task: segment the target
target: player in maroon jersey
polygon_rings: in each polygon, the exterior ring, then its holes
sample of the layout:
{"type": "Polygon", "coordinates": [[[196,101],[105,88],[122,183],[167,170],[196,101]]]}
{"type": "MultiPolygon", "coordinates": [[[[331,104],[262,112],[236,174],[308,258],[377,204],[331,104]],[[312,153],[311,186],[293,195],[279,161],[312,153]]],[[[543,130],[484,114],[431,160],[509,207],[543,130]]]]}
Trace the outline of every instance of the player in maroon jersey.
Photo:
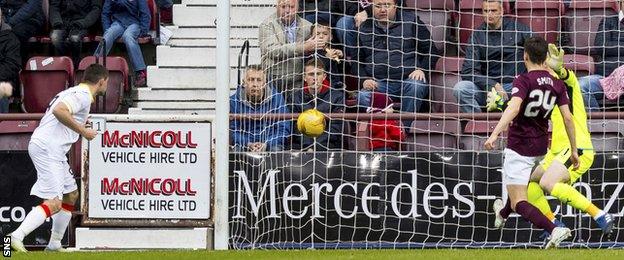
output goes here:
{"type": "MultiPolygon", "coordinates": [[[[531,37],[525,41],[524,60],[528,72],[520,75],[513,81],[512,97],[493,132],[484,145],[487,150],[493,149],[500,133],[509,127],[507,147],[504,151],[503,174],[503,183],[506,187],[509,195],[506,207],[511,209],[536,226],[549,232],[552,235],[545,248],[556,246],[571,235],[570,229],[556,226],[535,207],[527,201],[527,187],[533,167],[537,165],[546,153],[549,141],[548,124],[552,110],[556,104],[560,109],[572,150],[571,161],[576,169],[579,165],[573,121],[568,105],[570,102],[563,82],[552,77],[545,63],[548,51],[548,44],[542,37],[531,37]]],[[[502,207],[498,206],[494,208],[496,216],[495,226],[501,228],[504,222],[503,217],[499,218],[502,207]]]]}

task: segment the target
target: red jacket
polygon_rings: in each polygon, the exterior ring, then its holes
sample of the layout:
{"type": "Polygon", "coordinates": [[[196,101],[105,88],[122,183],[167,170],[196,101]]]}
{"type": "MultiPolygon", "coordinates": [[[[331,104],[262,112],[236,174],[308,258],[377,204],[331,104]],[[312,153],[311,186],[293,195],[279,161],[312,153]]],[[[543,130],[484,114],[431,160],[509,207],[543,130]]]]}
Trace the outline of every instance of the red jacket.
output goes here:
{"type": "Polygon", "coordinates": [[[370,131],[371,135],[370,144],[370,149],[372,150],[378,148],[387,148],[395,150],[399,150],[402,141],[405,140],[405,135],[402,129],[400,120],[389,120],[381,119],[379,120],[372,120],[370,123],[370,131]]]}

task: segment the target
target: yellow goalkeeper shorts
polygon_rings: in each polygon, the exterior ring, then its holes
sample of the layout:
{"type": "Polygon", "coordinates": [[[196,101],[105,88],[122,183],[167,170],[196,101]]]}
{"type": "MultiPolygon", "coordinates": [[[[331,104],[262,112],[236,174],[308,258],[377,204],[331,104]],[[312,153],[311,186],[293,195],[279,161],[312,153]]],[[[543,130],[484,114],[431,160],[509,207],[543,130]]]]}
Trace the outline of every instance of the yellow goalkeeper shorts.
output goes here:
{"type": "MultiPolygon", "coordinates": [[[[575,182],[586,172],[590,169],[593,163],[594,158],[594,154],[595,154],[593,150],[579,150],[579,159],[580,165],[577,170],[573,170],[571,165],[568,170],[570,175],[570,184],[575,182]]],[[[553,153],[550,149],[540,164],[545,171],[555,159],[565,165],[570,165],[570,163],[568,161],[571,155],[570,149],[568,148],[557,153],[553,153]]]]}

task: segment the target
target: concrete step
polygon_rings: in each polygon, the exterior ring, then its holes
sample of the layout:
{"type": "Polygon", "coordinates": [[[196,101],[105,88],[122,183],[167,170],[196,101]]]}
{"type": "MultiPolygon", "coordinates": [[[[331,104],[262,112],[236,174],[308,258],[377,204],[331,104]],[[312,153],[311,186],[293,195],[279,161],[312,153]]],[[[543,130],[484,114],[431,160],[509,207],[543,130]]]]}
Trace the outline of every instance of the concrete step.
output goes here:
{"type": "MultiPolygon", "coordinates": [[[[174,46],[209,46],[216,47],[217,42],[217,38],[171,38],[167,45],[174,46]]],[[[249,41],[250,47],[258,47],[259,42],[257,38],[243,39],[234,38],[229,40],[230,47],[234,48],[238,48],[242,47],[245,41],[249,41]]]]}
{"type": "Polygon", "coordinates": [[[169,101],[141,101],[136,103],[138,108],[149,109],[175,109],[180,110],[203,109],[215,109],[215,101],[204,101],[200,102],[196,101],[191,102],[169,101]]]}
{"type": "MultiPolygon", "coordinates": [[[[171,29],[175,31],[171,39],[184,39],[188,38],[192,39],[196,39],[200,38],[204,39],[216,39],[217,35],[217,30],[215,26],[201,27],[190,27],[176,26],[171,29]]],[[[258,29],[257,25],[250,27],[230,27],[230,39],[258,39],[258,29]]]]}
{"type": "MultiPolygon", "coordinates": [[[[217,7],[209,5],[174,5],[173,10],[173,23],[178,26],[216,26],[217,12],[217,7]]],[[[275,12],[275,7],[269,6],[232,6],[230,10],[230,26],[257,26],[267,17],[275,12]]]]}
{"type": "MultiPolygon", "coordinates": [[[[171,38],[167,44],[169,46],[180,47],[197,46],[216,47],[217,41],[216,39],[210,38],[193,39],[185,38],[180,39],[178,38],[171,38]]],[[[240,49],[243,45],[246,40],[244,39],[231,39],[229,42],[231,48],[236,48],[240,49]]],[[[249,39],[250,47],[258,47],[258,39],[249,39]]]]}
{"type": "Polygon", "coordinates": [[[185,109],[147,109],[135,107],[131,107],[133,108],[129,108],[128,114],[133,115],[143,114],[154,115],[206,115],[204,114],[214,115],[216,110],[212,109],[189,109],[191,110],[185,109]]]}
{"type": "Polygon", "coordinates": [[[105,249],[132,249],[134,250],[141,249],[212,249],[213,241],[212,236],[213,232],[213,228],[99,228],[88,228],[80,227],[75,230],[75,245],[77,249],[96,249],[100,250],[105,249]],[[141,237],[150,239],[136,239],[141,237]]]}
{"type": "Polygon", "coordinates": [[[207,101],[213,99],[216,95],[216,91],[213,87],[213,89],[158,89],[144,88],[140,88],[136,90],[133,96],[134,100],[141,101],[207,101]]]}
{"type": "MultiPolygon", "coordinates": [[[[212,67],[206,68],[163,68],[155,66],[148,66],[147,69],[148,75],[147,84],[151,89],[166,88],[216,88],[216,68],[212,67]]],[[[230,71],[230,85],[234,87],[237,83],[237,69],[233,67],[230,71]]],[[[243,78],[244,72],[241,72],[241,76],[243,78]]]]}
{"type": "MultiPolygon", "coordinates": [[[[179,47],[163,46],[157,46],[157,66],[162,67],[210,67],[216,65],[216,48],[208,47],[179,47]]],[[[249,63],[252,64],[260,63],[260,48],[250,48],[249,55],[249,63]]],[[[238,57],[240,50],[236,49],[230,49],[230,66],[236,66],[238,63],[238,57]]]]}
{"type": "MultiPolygon", "coordinates": [[[[270,6],[274,6],[276,2],[276,0],[230,0],[230,4],[233,5],[239,5],[256,6],[261,5],[270,6]]],[[[216,5],[216,1],[214,0],[182,0],[182,4],[189,5],[216,5]]]]}

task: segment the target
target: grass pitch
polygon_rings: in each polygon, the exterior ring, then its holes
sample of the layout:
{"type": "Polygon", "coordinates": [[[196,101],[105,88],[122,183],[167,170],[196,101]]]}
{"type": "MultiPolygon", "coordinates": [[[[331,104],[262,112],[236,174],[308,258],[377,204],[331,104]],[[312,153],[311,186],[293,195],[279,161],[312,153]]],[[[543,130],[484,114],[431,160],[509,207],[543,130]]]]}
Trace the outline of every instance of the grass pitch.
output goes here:
{"type": "Polygon", "coordinates": [[[427,249],[423,250],[415,249],[411,250],[286,250],[256,250],[234,251],[207,251],[203,250],[191,251],[156,251],[90,252],[54,253],[42,252],[30,252],[26,254],[13,253],[13,259],[106,259],[130,259],[134,260],[147,259],[151,260],[164,259],[173,259],[177,260],[190,259],[216,259],[220,260],[239,259],[249,260],[264,259],[278,260],[285,259],[303,260],[308,259],[335,259],[356,260],[371,259],[375,260],[386,259],[396,260],[403,259],[425,259],[430,260],[445,259],[456,259],[460,260],[473,259],[483,260],[488,259],[500,259],[504,260],[517,259],[537,260],[542,259],[548,260],[571,259],[577,260],[588,259],[595,260],[618,259],[624,259],[624,250],[572,249],[545,250],[535,249],[427,249]]]}

